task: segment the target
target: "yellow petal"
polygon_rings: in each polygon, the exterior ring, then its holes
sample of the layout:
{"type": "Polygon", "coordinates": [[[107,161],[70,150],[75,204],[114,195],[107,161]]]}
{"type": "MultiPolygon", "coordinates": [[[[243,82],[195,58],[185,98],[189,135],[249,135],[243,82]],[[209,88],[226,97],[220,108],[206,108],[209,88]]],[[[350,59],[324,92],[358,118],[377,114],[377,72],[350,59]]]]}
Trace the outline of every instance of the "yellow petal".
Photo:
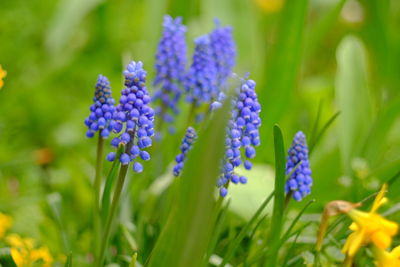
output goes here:
{"type": "Polygon", "coordinates": [[[384,203],[388,200],[384,198],[384,196],[387,190],[387,186],[388,185],[384,184],[379,192],[376,197],[374,201],[370,212],[373,213],[375,213],[380,206],[384,204],[384,203]]]}
{"type": "Polygon", "coordinates": [[[385,249],[389,247],[391,243],[392,239],[391,236],[388,235],[382,231],[376,231],[370,236],[371,240],[378,248],[385,249]]]}

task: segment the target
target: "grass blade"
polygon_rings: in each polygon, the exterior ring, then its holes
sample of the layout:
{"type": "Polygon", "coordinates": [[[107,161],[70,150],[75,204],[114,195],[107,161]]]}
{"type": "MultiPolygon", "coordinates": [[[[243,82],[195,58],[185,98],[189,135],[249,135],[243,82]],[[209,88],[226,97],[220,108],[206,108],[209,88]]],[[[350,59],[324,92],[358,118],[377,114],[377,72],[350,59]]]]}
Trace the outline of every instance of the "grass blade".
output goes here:
{"type": "Polygon", "coordinates": [[[225,255],[224,256],[223,260],[219,266],[221,267],[225,266],[234,255],[234,254],[239,247],[241,242],[251,228],[254,223],[271,200],[274,195],[273,191],[266,199],[258,209],[256,212],[249,221],[241,230],[237,236],[235,238],[230,244],[225,255]]]}
{"type": "Polygon", "coordinates": [[[112,187],[117,176],[118,171],[120,166],[120,161],[118,160],[123,151],[124,147],[120,146],[117,151],[116,156],[116,160],[113,161],[112,166],[106,179],[106,183],[103,190],[102,200],[101,211],[101,217],[103,222],[106,222],[110,204],[110,203],[112,188],[112,187]]]}
{"type": "Polygon", "coordinates": [[[208,261],[213,252],[214,251],[218,241],[219,236],[222,230],[225,220],[226,215],[229,207],[230,202],[228,199],[228,201],[219,213],[219,214],[216,220],[215,230],[206,255],[206,261],[208,261]]]}
{"type": "Polygon", "coordinates": [[[323,105],[323,100],[321,99],[319,103],[317,111],[317,115],[313,124],[311,132],[309,136],[309,142],[307,143],[311,144],[313,143],[316,137],[318,129],[319,129],[319,125],[322,111],[323,105]]]}
{"type": "Polygon", "coordinates": [[[277,266],[277,256],[280,245],[280,239],[283,222],[284,205],[285,195],[285,183],[286,179],[285,168],[286,162],[285,157],[286,155],[284,145],[283,138],[281,130],[276,124],[274,127],[274,140],[275,162],[275,191],[273,211],[272,219],[271,223],[270,240],[271,248],[268,259],[265,264],[265,266],[277,266]]]}
{"type": "Polygon", "coordinates": [[[336,78],[336,99],[339,111],[343,114],[338,121],[339,145],[342,158],[342,165],[344,169],[344,174],[351,175],[351,162],[352,158],[359,155],[361,147],[367,136],[371,123],[372,112],[370,102],[369,92],[367,84],[367,61],[365,49],[361,41],[353,36],[349,36],[344,38],[337,48],[337,56],[338,68],[336,78]]]}
{"type": "Polygon", "coordinates": [[[175,200],[168,221],[164,227],[146,266],[174,266],[178,267],[195,266],[202,266],[202,265],[212,233],[212,226],[214,215],[213,211],[215,206],[214,195],[215,187],[217,179],[220,173],[220,164],[224,151],[224,140],[226,132],[224,125],[226,125],[228,119],[230,106],[230,101],[228,98],[221,109],[217,110],[210,122],[199,135],[198,139],[194,146],[186,163],[179,181],[178,188],[175,195],[175,200]]]}
{"type": "Polygon", "coordinates": [[[67,259],[65,263],[64,267],[72,267],[72,253],[70,252],[67,257],[67,259]]]}
{"type": "Polygon", "coordinates": [[[291,233],[292,230],[307,208],[313,203],[316,201],[313,199],[308,202],[307,203],[297,215],[283,236],[281,240],[281,245],[290,237],[291,233]]]}
{"type": "Polygon", "coordinates": [[[316,145],[322,137],[327,130],[333,123],[340,114],[340,112],[338,111],[328,120],[315,137],[315,139],[310,139],[309,154],[311,154],[314,149],[316,145]]]}
{"type": "MultiPolygon", "coordinates": [[[[272,128],[274,124],[279,121],[283,114],[290,104],[291,97],[295,88],[303,52],[305,25],[305,20],[308,9],[308,0],[298,0],[296,1],[286,1],[280,16],[277,32],[278,36],[276,41],[271,49],[270,58],[267,58],[268,65],[266,69],[266,78],[265,85],[267,89],[260,92],[261,105],[264,107],[261,116],[266,129],[272,128]]],[[[269,132],[262,141],[265,145],[270,138],[269,132]]]]}

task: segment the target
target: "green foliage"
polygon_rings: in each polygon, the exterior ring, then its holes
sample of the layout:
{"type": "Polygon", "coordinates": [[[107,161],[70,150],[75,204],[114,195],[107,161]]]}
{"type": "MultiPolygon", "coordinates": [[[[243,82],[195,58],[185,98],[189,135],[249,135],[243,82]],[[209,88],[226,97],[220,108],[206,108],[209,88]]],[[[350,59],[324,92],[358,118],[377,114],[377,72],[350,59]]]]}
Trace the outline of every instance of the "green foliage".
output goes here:
{"type": "MultiPolygon", "coordinates": [[[[212,30],[214,17],[219,17],[223,25],[232,25],[238,52],[236,72],[240,77],[247,71],[257,83],[257,91],[262,107],[261,143],[251,171],[239,169],[238,173],[248,176],[248,185],[230,185],[229,195],[225,201],[215,199],[215,182],[218,175],[227,115],[226,107],[200,129],[201,135],[186,164],[182,177],[175,179],[170,172],[186,126],[189,109],[185,103],[180,104],[181,112],[176,122],[177,134],[169,134],[165,128],[162,134],[166,137],[151,149],[152,160],[145,163],[145,172],[134,176],[129,169],[121,196],[121,205],[115,208],[115,224],[110,225],[110,239],[105,254],[107,266],[259,266],[274,262],[279,266],[303,266],[308,263],[323,266],[341,266],[343,259],[340,249],[348,233],[349,218],[341,217],[331,220],[321,254],[315,254],[314,243],[323,206],[332,200],[360,201],[375,193],[381,183],[390,184],[388,210],[382,210],[388,218],[398,222],[400,143],[400,7],[397,0],[370,1],[316,0],[282,1],[283,6],[270,6],[265,9],[255,1],[229,0],[108,1],[94,0],[86,1],[17,0],[0,2],[0,63],[7,72],[0,97],[0,212],[12,216],[13,224],[0,241],[0,266],[15,266],[5,237],[12,233],[33,238],[39,246],[46,245],[55,259],[54,266],[93,266],[93,218],[94,204],[93,189],[96,153],[96,142],[85,138],[83,120],[88,114],[97,75],[101,73],[110,78],[113,94],[117,100],[123,86],[121,72],[128,60],[142,60],[148,73],[148,89],[153,94],[154,60],[163,14],[182,15],[187,27],[188,59],[193,51],[193,38],[212,30]],[[312,195],[300,203],[291,202],[284,208],[284,170],[286,151],[283,147],[299,129],[307,133],[313,178],[312,195]],[[41,162],[43,154],[49,160],[45,163],[41,162]]],[[[102,186],[102,223],[106,223],[120,165],[104,162],[103,175],[106,179],[102,186]]],[[[373,266],[373,261],[368,252],[355,258],[356,266],[373,266]]],[[[112,150],[107,139],[104,146],[105,154],[112,150]]],[[[393,245],[400,244],[397,236],[393,245]]]]}
{"type": "Polygon", "coordinates": [[[165,264],[167,266],[201,266],[205,252],[211,239],[212,224],[213,220],[212,212],[214,208],[214,190],[216,182],[220,172],[220,160],[224,152],[225,127],[229,114],[230,102],[228,98],[222,109],[218,110],[204,130],[199,133],[199,138],[195,146],[191,152],[188,160],[184,167],[182,177],[179,178],[177,190],[175,192],[175,199],[166,226],[162,232],[149,260],[148,266],[160,266],[165,264]]]}

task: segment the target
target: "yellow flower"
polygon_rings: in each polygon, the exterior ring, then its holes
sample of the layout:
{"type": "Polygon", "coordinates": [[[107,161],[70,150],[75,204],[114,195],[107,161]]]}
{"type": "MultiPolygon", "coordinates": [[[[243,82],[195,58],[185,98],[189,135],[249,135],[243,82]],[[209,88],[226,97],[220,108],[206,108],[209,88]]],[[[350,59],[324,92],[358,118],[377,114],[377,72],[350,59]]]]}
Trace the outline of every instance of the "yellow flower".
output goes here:
{"type": "Polygon", "coordinates": [[[390,252],[387,251],[379,248],[373,245],[372,250],[372,251],[375,257],[376,261],[375,263],[377,267],[400,267],[400,246],[399,246],[395,248],[390,252]]]}
{"type": "Polygon", "coordinates": [[[44,246],[40,248],[32,251],[31,255],[31,259],[33,262],[41,260],[42,262],[43,260],[43,267],[50,267],[52,262],[53,262],[53,258],[50,253],[47,247],[44,246]]]}
{"type": "Polygon", "coordinates": [[[384,196],[387,186],[383,184],[382,188],[376,197],[370,212],[365,212],[354,209],[350,210],[347,214],[351,217],[354,222],[350,226],[350,228],[353,232],[348,238],[342,250],[349,258],[352,258],[360,247],[369,243],[373,243],[377,247],[381,249],[385,249],[389,247],[392,241],[392,237],[398,232],[398,225],[394,222],[388,220],[376,213],[377,209],[382,205],[388,201],[384,196]]]}
{"type": "Polygon", "coordinates": [[[256,0],[256,2],[261,9],[266,13],[274,13],[279,11],[282,7],[284,3],[284,0],[256,0]]]}
{"type": "MultiPolygon", "coordinates": [[[[4,236],[5,232],[11,227],[12,223],[12,219],[11,217],[0,212],[0,241],[4,236]]],[[[1,71],[1,67],[0,65],[0,69],[1,71]]]]}
{"type": "Polygon", "coordinates": [[[7,73],[4,69],[3,71],[1,64],[0,66],[0,89],[2,88],[4,84],[3,79],[7,74],[7,73]]]}
{"type": "Polygon", "coordinates": [[[39,248],[35,249],[35,241],[30,238],[23,238],[16,234],[9,234],[6,239],[7,243],[11,246],[11,254],[13,259],[18,267],[23,267],[30,266],[34,263],[40,262],[42,267],[51,267],[52,261],[53,263],[53,258],[50,253],[47,247],[43,246],[39,248]]]}

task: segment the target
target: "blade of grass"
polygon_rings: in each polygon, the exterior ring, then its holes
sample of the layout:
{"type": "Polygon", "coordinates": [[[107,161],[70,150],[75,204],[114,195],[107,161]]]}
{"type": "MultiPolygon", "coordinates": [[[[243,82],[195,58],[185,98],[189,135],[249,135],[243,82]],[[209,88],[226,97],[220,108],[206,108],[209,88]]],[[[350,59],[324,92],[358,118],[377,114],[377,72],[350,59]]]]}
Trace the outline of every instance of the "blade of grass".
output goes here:
{"type": "Polygon", "coordinates": [[[70,252],[67,257],[67,259],[65,263],[64,267],[72,267],[72,253],[70,252]]]}
{"type": "Polygon", "coordinates": [[[274,125],[274,140],[275,162],[275,187],[274,202],[270,233],[269,237],[269,241],[271,245],[268,258],[266,262],[265,261],[265,266],[277,266],[278,254],[277,256],[280,245],[280,241],[281,233],[283,222],[284,204],[285,194],[285,182],[286,178],[285,167],[285,151],[282,133],[278,125],[274,125]]]}
{"type": "Polygon", "coordinates": [[[129,266],[130,267],[135,267],[136,265],[137,255],[136,251],[132,256],[129,266]]]}
{"type": "Polygon", "coordinates": [[[314,122],[312,128],[311,132],[309,136],[309,141],[307,142],[311,145],[313,142],[317,134],[318,128],[319,130],[319,125],[322,111],[323,105],[323,100],[321,99],[318,105],[317,114],[314,122]]]}
{"type": "MultiPolygon", "coordinates": [[[[110,204],[110,203],[112,188],[118,172],[120,165],[120,161],[118,160],[114,160],[111,168],[106,179],[106,182],[103,191],[102,199],[101,212],[101,216],[102,222],[106,222],[110,204]]],[[[122,153],[124,148],[123,146],[119,146],[115,158],[118,159],[122,153]]]]}
{"type": "Polygon", "coordinates": [[[174,204],[167,222],[163,229],[146,265],[151,267],[166,266],[184,267],[189,266],[202,266],[205,254],[212,235],[213,211],[215,206],[214,195],[216,182],[220,172],[220,163],[224,153],[224,140],[226,132],[224,125],[228,122],[230,103],[230,99],[228,98],[222,108],[216,111],[211,121],[202,131],[189,156],[185,164],[182,175],[179,179],[178,190],[176,191],[174,204]]]}
{"type": "Polygon", "coordinates": [[[338,65],[337,70],[335,85],[336,100],[338,107],[342,114],[338,122],[339,144],[344,174],[351,175],[351,166],[352,158],[359,156],[363,144],[367,136],[371,123],[372,112],[370,102],[370,94],[368,86],[367,58],[363,43],[357,38],[349,35],[342,40],[337,49],[337,61],[338,65]]]}
{"type": "Polygon", "coordinates": [[[316,145],[325,133],[327,130],[333,123],[340,114],[340,111],[338,111],[327,121],[315,137],[315,139],[310,139],[309,153],[310,155],[313,151],[316,145]]]}
{"type": "MultiPolygon", "coordinates": [[[[290,255],[294,255],[293,251],[296,245],[298,239],[300,235],[305,228],[306,227],[299,229],[295,235],[294,241],[292,243],[289,249],[288,249],[283,261],[282,266],[283,267],[287,266],[289,259],[290,255]]],[[[310,223],[306,224],[309,225],[309,224],[310,223]]]]}
{"type": "Polygon", "coordinates": [[[281,247],[284,243],[290,236],[292,230],[307,208],[313,203],[315,202],[315,199],[313,199],[306,203],[306,204],[302,209],[297,215],[281,239],[281,245],[280,243],[281,247]]]}
{"type": "Polygon", "coordinates": [[[216,245],[217,245],[218,239],[223,227],[228,209],[230,203],[229,199],[228,201],[219,213],[218,217],[216,221],[215,232],[214,230],[213,236],[208,249],[205,260],[208,262],[209,259],[215,249],[216,245]]]}
{"type": "MultiPolygon", "coordinates": [[[[291,98],[296,87],[296,81],[298,78],[298,74],[303,53],[305,25],[306,17],[308,9],[308,0],[299,0],[295,1],[286,1],[280,15],[277,31],[277,38],[267,58],[266,78],[265,85],[268,90],[264,90],[260,91],[259,99],[261,100],[261,104],[264,108],[261,112],[261,116],[266,129],[272,128],[274,124],[278,122],[291,103],[291,98]]],[[[266,144],[271,140],[271,136],[268,132],[263,138],[262,143],[266,144]]]]}
{"type": "Polygon", "coordinates": [[[273,191],[265,200],[260,206],[256,212],[249,221],[241,230],[237,236],[235,238],[230,244],[225,255],[224,254],[223,260],[219,266],[222,267],[226,265],[232,258],[234,254],[239,247],[241,242],[251,228],[254,223],[271,200],[274,195],[273,191]]]}

